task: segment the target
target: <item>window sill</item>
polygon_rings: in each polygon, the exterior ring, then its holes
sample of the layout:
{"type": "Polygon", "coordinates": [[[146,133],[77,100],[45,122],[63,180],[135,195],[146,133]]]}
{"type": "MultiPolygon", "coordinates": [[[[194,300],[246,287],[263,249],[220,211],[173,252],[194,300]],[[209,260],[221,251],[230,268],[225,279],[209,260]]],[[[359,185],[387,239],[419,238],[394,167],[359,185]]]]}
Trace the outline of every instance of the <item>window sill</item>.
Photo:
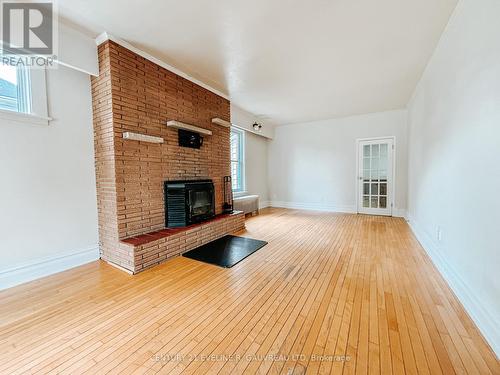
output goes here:
{"type": "Polygon", "coordinates": [[[41,116],[34,114],[29,114],[0,109],[0,119],[4,120],[20,122],[36,125],[44,125],[48,126],[52,118],[48,117],[41,116]]]}

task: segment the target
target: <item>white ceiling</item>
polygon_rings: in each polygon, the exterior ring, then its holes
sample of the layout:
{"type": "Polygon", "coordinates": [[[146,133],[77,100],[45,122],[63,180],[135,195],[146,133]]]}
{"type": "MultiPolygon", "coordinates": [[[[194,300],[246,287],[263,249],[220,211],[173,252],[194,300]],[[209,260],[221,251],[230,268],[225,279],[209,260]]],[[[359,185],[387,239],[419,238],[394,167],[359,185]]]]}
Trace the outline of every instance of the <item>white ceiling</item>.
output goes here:
{"type": "Polygon", "coordinates": [[[134,45],[140,49],[229,95],[230,100],[244,109],[278,124],[292,123],[375,112],[405,107],[458,0],[212,0],[58,0],[60,15],[65,20],[96,36],[105,31],[134,45]]]}

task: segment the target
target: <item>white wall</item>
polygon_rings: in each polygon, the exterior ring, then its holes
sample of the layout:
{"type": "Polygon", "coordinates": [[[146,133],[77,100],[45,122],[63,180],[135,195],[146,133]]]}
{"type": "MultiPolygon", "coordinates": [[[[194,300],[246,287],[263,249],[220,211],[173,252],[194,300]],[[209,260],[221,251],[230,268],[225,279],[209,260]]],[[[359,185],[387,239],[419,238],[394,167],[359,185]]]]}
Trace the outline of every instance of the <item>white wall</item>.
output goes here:
{"type": "Polygon", "coordinates": [[[356,178],[357,174],[356,165],[357,156],[356,139],[369,137],[396,136],[396,177],[395,214],[405,215],[407,195],[407,114],[405,110],[399,110],[338,119],[333,119],[315,122],[282,126],[276,128],[274,141],[270,142],[269,155],[269,192],[272,205],[276,206],[350,212],[356,212],[356,178]]]}
{"type": "Polygon", "coordinates": [[[245,132],[245,172],[246,190],[249,195],[258,194],[260,207],[267,207],[269,198],[268,195],[268,144],[270,141],[266,138],[253,134],[249,132],[245,132]]]}
{"type": "Polygon", "coordinates": [[[59,64],[57,69],[47,71],[47,84],[49,116],[55,119],[48,125],[36,125],[0,119],[0,254],[0,289],[39,277],[99,258],[98,245],[97,208],[94,163],[92,113],[90,76],[59,64]]]}
{"type": "Polygon", "coordinates": [[[95,39],[81,33],[68,26],[61,22],[58,23],[58,42],[57,60],[60,64],[80,71],[92,75],[96,76],[99,74],[99,70],[97,54],[97,45],[95,39]]]}
{"type": "Polygon", "coordinates": [[[500,158],[500,31],[500,0],[463,0],[459,4],[409,105],[409,210],[410,224],[436,264],[496,352],[500,355],[500,244],[498,235],[500,228],[500,170],[497,163],[500,158]],[[441,229],[441,241],[437,238],[441,229]]]}

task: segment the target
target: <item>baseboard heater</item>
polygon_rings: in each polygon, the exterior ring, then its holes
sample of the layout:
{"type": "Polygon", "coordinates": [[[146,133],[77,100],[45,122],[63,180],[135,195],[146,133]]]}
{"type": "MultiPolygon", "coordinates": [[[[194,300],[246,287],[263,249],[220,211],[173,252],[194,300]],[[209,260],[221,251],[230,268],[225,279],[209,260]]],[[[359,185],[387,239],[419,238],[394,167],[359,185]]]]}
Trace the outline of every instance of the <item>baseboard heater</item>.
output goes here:
{"type": "Polygon", "coordinates": [[[258,212],[259,206],[259,196],[257,195],[248,195],[250,196],[235,197],[234,200],[234,210],[241,211],[242,211],[246,214],[256,212],[258,212]]]}

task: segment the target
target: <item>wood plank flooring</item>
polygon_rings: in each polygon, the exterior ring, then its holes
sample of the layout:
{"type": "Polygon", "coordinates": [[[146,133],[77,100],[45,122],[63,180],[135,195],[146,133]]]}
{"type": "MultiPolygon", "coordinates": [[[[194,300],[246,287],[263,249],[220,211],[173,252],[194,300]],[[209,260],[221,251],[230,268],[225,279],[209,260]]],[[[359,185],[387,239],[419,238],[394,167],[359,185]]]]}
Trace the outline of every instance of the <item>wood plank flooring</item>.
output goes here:
{"type": "Polygon", "coordinates": [[[225,269],[179,257],[141,274],[130,276],[102,262],[97,262],[0,292],[0,374],[43,373],[74,374],[437,374],[500,374],[499,362],[402,219],[277,209],[265,209],[260,215],[247,220],[247,229],[242,235],[268,241],[268,245],[231,269],[225,269]]]}

